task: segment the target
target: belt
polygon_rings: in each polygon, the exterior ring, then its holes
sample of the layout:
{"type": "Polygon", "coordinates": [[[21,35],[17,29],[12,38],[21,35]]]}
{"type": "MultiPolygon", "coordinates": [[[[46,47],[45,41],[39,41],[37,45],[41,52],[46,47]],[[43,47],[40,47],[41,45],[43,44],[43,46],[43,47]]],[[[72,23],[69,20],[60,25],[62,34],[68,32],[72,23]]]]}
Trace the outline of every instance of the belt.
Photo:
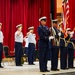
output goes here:
{"type": "Polygon", "coordinates": [[[3,44],[1,41],[0,44],[3,44]]]}
{"type": "Polygon", "coordinates": [[[14,43],[23,44],[20,42],[16,42],[14,43]]]}
{"type": "Polygon", "coordinates": [[[35,44],[33,43],[28,43],[31,44],[35,44]]]}
{"type": "Polygon", "coordinates": [[[67,44],[71,43],[73,46],[75,50],[74,43],[70,41],[66,41],[69,43],[67,44]]]}
{"type": "Polygon", "coordinates": [[[65,40],[65,38],[61,38],[60,36],[60,39],[64,40],[65,44],[65,46],[66,48],[68,44],[65,40]]]}

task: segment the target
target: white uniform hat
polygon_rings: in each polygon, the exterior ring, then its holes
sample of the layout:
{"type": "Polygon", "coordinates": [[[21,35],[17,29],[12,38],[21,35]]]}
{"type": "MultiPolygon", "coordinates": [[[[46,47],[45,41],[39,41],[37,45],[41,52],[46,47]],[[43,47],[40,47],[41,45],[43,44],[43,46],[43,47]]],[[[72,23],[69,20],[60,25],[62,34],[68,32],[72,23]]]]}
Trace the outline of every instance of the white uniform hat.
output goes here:
{"type": "Polygon", "coordinates": [[[27,29],[30,30],[34,29],[34,26],[32,26],[27,29]]]}
{"type": "Polygon", "coordinates": [[[22,27],[22,24],[18,24],[16,27],[16,28],[21,27],[22,27]]]}
{"type": "Polygon", "coordinates": [[[69,31],[72,29],[68,28],[65,30],[69,31]]]}
{"type": "Polygon", "coordinates": [[[39,17],[39,21],[44,20],[48,19],[46,18],[48,17],[44,16],[40,18],[39,17]]]}
{"type": "Polygon", "coordinates": [[[0,23],[1,27],[2,25],[2,23],[0,23]]]}
{"type": "Polygon", "coordinates": [[[57,19],[52,20],[53,23],[55,23],[59,20],[57,19]]]}

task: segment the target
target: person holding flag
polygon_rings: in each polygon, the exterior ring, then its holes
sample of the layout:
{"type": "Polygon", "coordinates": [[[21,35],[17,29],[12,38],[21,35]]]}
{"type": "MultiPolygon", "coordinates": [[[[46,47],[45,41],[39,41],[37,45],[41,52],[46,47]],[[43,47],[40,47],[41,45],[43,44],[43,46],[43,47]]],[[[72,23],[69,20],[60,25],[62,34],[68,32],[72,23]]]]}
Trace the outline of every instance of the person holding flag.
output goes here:
{"type": "Polygon", "coordinates": [[[67,66],[67,43],[64,37],[65,37],[65,33],[62,27],[62,23],[64,22],[62,22],[58,24],[58,26],[60,33],[60,69],[64,70],[67,69],[68,69],[67,66]]]}
{"type": "Polygon", "coordinates": [[[67,35],[66,39],[68,44],[67,47],[68,54],[67,52],[68,56],[68,68],[74,69],[73,68],[75,69],[74,64],[74,47],[75,39],[73,39],[73,36],[75,29],[74,27],[74,31],[70,31],[72,30],[69,28],[67,28],[67,35]]]}

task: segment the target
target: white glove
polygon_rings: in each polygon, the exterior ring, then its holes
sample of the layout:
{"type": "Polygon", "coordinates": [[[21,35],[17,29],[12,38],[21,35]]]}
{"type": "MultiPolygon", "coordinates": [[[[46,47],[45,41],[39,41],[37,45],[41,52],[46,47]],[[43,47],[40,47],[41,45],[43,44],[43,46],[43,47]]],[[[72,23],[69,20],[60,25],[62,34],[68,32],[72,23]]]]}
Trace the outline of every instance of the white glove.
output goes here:
{"type": "Polygon", "coordinates": [[[70,31],[70,36],[72,39],[74,32],[73,31],[71,33],[70,31]]]}
{"type": "Polygon", "coordinates": [[[61,36],[61,33],[58,33],[58,36],[61,36]]]}
{"type": "Polygon", "coordinates": [[[50,36],[49,39],[49,40],[54,39],[54,36],[50,36]]]}
{"type": "Polygon", "coordinates": [[[74,35],[70,34],[70,38],[74,37],[72,36],[74,35]]]}
{"type": "Polygon", "coordinates": [[[60,28],[60,31],[62,31],[62,28],[60,28]]]}
{"type": "Polygon", "coordinates": [[[75,33],[73,31],[69,33],[72,35],[75,33]]]}

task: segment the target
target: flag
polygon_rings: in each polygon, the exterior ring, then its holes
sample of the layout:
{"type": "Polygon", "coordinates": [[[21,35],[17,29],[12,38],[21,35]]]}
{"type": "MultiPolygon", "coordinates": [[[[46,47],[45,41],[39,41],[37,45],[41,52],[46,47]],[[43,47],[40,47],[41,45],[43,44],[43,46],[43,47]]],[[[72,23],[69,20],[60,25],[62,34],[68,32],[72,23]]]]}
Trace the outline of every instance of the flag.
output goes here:
{"type": "Polygon", "coordinates": [[[69,26],[69,4],[68,0],[63,0],[62,2],[63,14],[63,23],[64,29],[68,28],[69,26]]]}

